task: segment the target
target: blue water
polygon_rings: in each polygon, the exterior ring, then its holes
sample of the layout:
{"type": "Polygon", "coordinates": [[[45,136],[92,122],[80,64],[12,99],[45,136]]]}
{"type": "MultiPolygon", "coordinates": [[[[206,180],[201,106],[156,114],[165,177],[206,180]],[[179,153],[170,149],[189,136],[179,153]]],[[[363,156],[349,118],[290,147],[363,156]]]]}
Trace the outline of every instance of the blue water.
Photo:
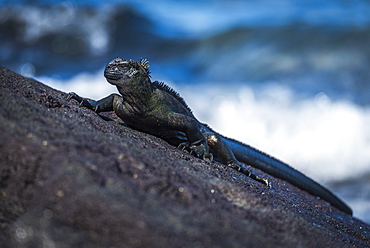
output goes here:
{"type": "Polygon", "coordinates": [[[370,120],[370,1],[320,1],[304,0],[220,1],[146,1],[142,0],[110,1],[17,1],[0,1],[0,64],[24,75],[32,77],[64,91],[73,91],[90,98],[100,98],[116,90],[106,82],[101,72],[107,62],[117,56],[134,59],[147,58],[151,63],[152,79],[165,81],[181,93],[199,119],[224,134],[252,145],[285,161],[331,189],[352,206],[357,217],[370,224],[370,128],[368,124],[370,120]]]}

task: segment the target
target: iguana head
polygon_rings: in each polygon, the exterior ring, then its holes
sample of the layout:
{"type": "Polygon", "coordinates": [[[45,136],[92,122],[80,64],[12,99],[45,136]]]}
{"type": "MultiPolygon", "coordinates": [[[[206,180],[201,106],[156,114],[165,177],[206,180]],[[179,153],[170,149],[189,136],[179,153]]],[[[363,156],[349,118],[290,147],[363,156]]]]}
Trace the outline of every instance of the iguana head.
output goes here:
{"type": "Polygon", "coordinates": [[[119,86],[127,80],[131,81],[133,79],[138,79],[149,78],[149,65],[147,60],[142,59],[138,62],[131,60],[127,60],[117,57],[108,63],[104,71],[104,75],[109,83],[119,86]]]}

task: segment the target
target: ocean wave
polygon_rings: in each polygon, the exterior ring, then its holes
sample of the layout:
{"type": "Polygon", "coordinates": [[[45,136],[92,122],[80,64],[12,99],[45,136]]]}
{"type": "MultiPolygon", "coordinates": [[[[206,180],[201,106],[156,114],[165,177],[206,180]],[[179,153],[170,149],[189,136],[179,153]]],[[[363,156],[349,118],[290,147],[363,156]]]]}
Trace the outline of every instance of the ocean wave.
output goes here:
{"type": "Polygon", "coordinates": [[[0,5],[0,64],[15,71],[31,73],[36,76],[47,75],[56,78],[70,78],[84,71],[94,72],[102,68],[106,62],[117,56],[136,59],[144,57],[152,61],[158,73],[179,83],[190,84],[209,81],[228,82],[256,81],[260,84],[273,80],[289,87],[299,94],[308,94],[312,97],[322,91],[332,99],[347,99],[359,104],[369,104],[370,52],[367,46],[370,42],[369,31],[370,18],[367,14],[370,7],[364,0],[348,6],[333,0],[321,5],[305,4],[294,1],[285,1],[277,3],[281,8],[274,8],[274,14],[269,12],[272,8],[263,8],[264,4],[277,4],[270,1],[255,3],[248,1],[235,1],[231,4],[227,4],[223,1],[216,1],[210,6],[207,1],[162,1],[161,2],[128,1],[108,3],[64,1],[35,1],[31,3],[19,1],[0,5]],[[195,14],[204,18],[201,23],[199,18],[187,14],[195,8],[195,14]],[[278,25],[277,20],[286,20],[278,25]],[[184,14],[176,15],[181,9],[184,14]],[[200,28],[194,31],[192,26],[200,28]],[[263,26],[259,20],[264,20],[263,26]]]}

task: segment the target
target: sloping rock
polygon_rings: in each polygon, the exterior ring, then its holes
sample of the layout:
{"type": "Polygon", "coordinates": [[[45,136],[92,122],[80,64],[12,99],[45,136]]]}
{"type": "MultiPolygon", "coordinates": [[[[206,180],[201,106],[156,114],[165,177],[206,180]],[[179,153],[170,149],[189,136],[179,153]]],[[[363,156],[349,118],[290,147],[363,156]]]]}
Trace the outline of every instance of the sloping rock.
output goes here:
{"type": "Polygon", "coordinates": [[[328,204],[286,183],[259,172],[272,180],[274,187],[270,189],[219,163],[203,161],[181,151],[154,137],[128,128],[111,112],[102,117],[87,109],[80,106],[74,101],[66,102],[66,93],[55,90],[36,81],[21,76],[1,67],[0,79],[0,247],[363,247],[370,246],[370,226],[333,208],[328,204]]]}

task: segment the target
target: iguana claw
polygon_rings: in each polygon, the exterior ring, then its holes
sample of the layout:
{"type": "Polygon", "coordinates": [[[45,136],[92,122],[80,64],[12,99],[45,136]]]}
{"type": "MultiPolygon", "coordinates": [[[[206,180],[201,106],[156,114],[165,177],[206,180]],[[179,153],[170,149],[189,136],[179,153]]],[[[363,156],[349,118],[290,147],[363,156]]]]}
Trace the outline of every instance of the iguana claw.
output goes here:
{"type": "Polygon", "coordinates": [[[93,110],[93,111],[97,112],[99,106],[95,101],[91,101],[85,98],[81,97],[75,93],[73,92],[69,92],[66,100],[69,101],[72,99],[77,100],[75,101],[79,102],[79,106],[83,106],[93,110]],[[94,103],[96,104],[91,104],[94,103]]]}
{"type": "Polygon", "coordinates": [[[190,155],[191,154],[199,158],[205,159],[208,160],[208,159],[212,160],[213,155],[209,153],[208,150],[205,145],[201,144],[199,145],[192,145],[189,147],[190,151],[190,155]]]}
{"type": "Polygon", "coordinates": [[[244,174],[252,179],[261,183],[264,184],[270,188],[272,187],[271,183],[268,179],[253,173],[253,172],[248,169],[243,165],[239,163],[235,162],[231,162],[233,163],[228,164],[228,166],[244,174]]]}
{"type": "Polygon", "coordinates": [[[179,149],[183,151],[189,151],[190,153],[190,146],[188,142],[182,142],[184,143],[180,143],[177,147],[179,149]]]}
{"type": "Polygon", "coordinates": [[[71,99],[75,99],[78,100],[76,98],[80,97],[76,94],[77,93],[71,92],[69,93],[68,94],[68,95],[66,99],[66,101],[70,101],[71,99]]]}

